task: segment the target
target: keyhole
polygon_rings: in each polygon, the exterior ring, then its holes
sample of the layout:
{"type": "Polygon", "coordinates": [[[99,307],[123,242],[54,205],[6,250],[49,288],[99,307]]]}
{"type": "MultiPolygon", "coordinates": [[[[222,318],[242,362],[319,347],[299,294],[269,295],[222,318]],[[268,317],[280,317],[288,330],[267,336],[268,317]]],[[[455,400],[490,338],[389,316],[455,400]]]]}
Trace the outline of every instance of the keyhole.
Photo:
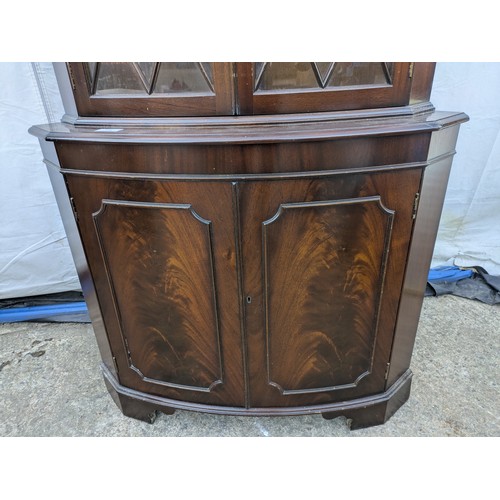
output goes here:
{"type": "Polygon", "coordinates": [[[246,302],[249,304],[250,304],[252,300],[251,296],[247,296],[246,298],[246,302]]]}

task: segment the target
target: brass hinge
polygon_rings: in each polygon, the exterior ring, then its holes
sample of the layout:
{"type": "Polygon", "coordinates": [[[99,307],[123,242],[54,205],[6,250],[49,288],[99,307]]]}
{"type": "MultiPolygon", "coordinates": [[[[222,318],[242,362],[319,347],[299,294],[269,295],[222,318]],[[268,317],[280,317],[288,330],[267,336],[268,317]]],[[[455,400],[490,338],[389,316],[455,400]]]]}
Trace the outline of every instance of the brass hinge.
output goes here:
{"type": "Polygon", "coordinates": [[[112,358],[113,362],[116,372],[117,375],[119,372],[118,366],[117,363],[116,358],[114,355],[112,358]]]}
{"type": "Polygon", "coordinates": [[[413,206],[413,210],[412,219],[415,219],[417,213],[419,202],[420,193],[418,191],[415,195],[414,203],[413,206]]]}
{"type": "Polygon", "coordinates": [[[408,75],[410,79],[413,77],[414,65],[416,63],[412,62],[411,61],[409,68],[409,70],[408,75]]]}
{"type": "Polygon", "coordinates": [[[127,339],[125,338],[124,337],[124,341],[127,353],[130,358],[131,355],[127,339]]]}
{"type": "Polygon", "coordinates": [[[76,86],[72,70],[70,64],[67,64],[68,73],[72,87],[72,90],[76,90],[76,86]]]}
{"type": "Polygon", "coordinates": [[[388,380],[389,371],[391,363],[389,361],[386,365],[386,369],[384,377],[385,380],[388,380]]]}
{"type": "Polygon", "coordinates": [[[78,223],[78,214],[75,206],[73,197],[70,197],[70,202],[74,216],[75,219],[78,223]]]}

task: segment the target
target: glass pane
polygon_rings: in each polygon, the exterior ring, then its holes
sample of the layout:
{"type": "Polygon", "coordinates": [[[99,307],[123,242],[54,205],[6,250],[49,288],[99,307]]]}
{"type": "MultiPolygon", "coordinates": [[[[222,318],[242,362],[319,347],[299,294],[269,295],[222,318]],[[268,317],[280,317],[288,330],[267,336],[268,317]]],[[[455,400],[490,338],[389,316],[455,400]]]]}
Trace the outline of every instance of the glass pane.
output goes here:
{"type": "MultiPolygon", "coordinates": [[[[374,62],[355,62],[350,63],[336,62],[333,71],[332,75],[328,83],[328,87],[368,85],[378,85],[391,83],[386,73],[386,63],[374,62]]],[[[392,72],[392,62],[389,67],[392,72]]]]}
{"type": "Polygon", "coordinates": [[[86,73],[88,77],[89,81],[90,87],[92,87],[94,80],[95,76],[95,72],[97,63],[95,62],[88,62],[83,64],[87,65],[86,66],[86,73]]]}
{"type": "Polygon", "coordinates": [[[258,62],[254,63],[254,89],[258,88],[260,84],[260,79],[262,75],[262,72],[266,64],[265,62],[258,62]]]}
{"type": "Polygon", "coordinates": [[[199,63],[202,67],[205,73],[206,78],[208,78],[210,86],[213,90],[213,80],[212,67],[211,63],[201,62],[203,63],[199,63]]]}
{"type": "Polygon", "coordinates": [[[331,74],[331,70],[335,63],[331,62],[316,62],[315,65],[319,75],[321,81],[322,87],[326,86],[329,80],[331,74]]]}
{"type": "Polygon", "coordinates": [[[312,88],[318,88],[319,85],[312,66],[309,62],[284,63],[276,62],[269,62],[265,64],[260,81],[258,79],[259,73],[262,63],[256,63],[254,69],[256,90],[272,90],[289,89],[312,88]]]}
{"type": "Polygon", "coordinates": [[[186,62],[178,63],[161,62],[159,71],[153,93],[199,92],[212,92],[203,73],[197,63],[186,62]]]}
{"type": "Polygon", "coordinates": [[[385,64],[388,72],[390,76],[390,77],[392,81],[393,73],[393,69],[394,63],[392,62],[386,62],[385,64]]]}
{"type": "Polygon", "coordinates": [[[142,73],[149,89],[150,85],[151,86],[155,68],[157,64],[156,62],[139,62],[135,64],[137,64],[139,68],[142,73]]]}
{"type": "Polygon", "coordinates": [[[96,95],[121,94],[146,94],[146,89],[132,63],[112,62],[100,63],[98,74],[98,79],[96,89],[96,95]]]}

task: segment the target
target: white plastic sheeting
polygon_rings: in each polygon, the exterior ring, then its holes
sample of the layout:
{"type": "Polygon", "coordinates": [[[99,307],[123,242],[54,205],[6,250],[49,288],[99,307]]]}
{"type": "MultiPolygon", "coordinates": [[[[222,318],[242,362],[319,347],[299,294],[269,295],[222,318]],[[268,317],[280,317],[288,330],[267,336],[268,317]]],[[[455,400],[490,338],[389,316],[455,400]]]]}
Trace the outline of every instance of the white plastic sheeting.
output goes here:
{"type": "Polygon", "coordinates": [[[45,123],[50,119],[58,121],[62,115],[62,104],[57,99],[57,88],[51,64],[38,64],[38,72],[47,91],[40,90],[35,73],[35,67],[30,63],[0,63],[0,218],[0,298],[10,298],[81,289],[78,280],[68,244],[40,149],[38,139],[28,134],[28,128],[34,124],[45,123]],[[44,93],[47,103],[45,108],[42,98],[44,93]]]}
{"type": "Polygon", "coordinates": [[[461,126],[454,160],[434,254],[433,265],[441,264],[447,261],[459,266],[482,266],[491,274],[500,275],[500,63],[443,63],[437,65],[431,101],[438,110],[463,111],[469,115],[470,121],[461,126]]]}
{"type": "MultiPolygon", "coordinates": [[[[26,132],[32,124],[60,121],[63,110],[51,64],[47,63],[0,63],[0,205],[1,213],[0,236],[0,299],[59,292],[80,289],[79,283],[37,139],[26,132]]],[[[437,109],[445,111],[465,111],[472,120],[462,125],[449,184],[434,256],[433,265],[449,262],[464,266],[481,265],[491,274],[500,274],[500,92],[500,63],[438,63],[431,100],[437,109]]]]}

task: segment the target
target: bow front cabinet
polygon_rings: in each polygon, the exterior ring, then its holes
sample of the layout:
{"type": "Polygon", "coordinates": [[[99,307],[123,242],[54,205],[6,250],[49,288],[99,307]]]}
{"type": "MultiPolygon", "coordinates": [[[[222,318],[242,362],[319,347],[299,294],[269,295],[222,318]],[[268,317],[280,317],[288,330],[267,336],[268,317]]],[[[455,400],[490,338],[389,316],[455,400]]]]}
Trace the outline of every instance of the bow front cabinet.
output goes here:
{"type": "Polygon", "coordinates": [[[434,63],[103,63],[54,64],[66,113],[60,123],[34,126],[29,131],[38,136],[73,254],[102,357],[102,370],[109,392],[125,415],[152,422],[158,410],[168,414],[178,409],[237,415],[287,415],[321,413],[325,418],[348,417],[352,429],[383,423],[409,398],[411,379],[410,362],[425,286],[459,127],[468,117],[462,113],[437,112],[429,101],[434,63]]]}

